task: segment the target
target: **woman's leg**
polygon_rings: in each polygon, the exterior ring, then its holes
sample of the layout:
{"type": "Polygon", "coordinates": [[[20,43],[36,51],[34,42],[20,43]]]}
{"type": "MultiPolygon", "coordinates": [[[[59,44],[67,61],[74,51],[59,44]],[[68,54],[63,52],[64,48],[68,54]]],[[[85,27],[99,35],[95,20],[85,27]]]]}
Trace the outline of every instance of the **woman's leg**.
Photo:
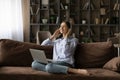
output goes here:
{"type": "Polygon", "coordinates": [[[72,66],[71,65],[64,62],[56,62],[54,63],[50,63],[46,65],[46,71],[52,73],[64,73],[65,74],[70,73],[84,75],[89,75],[88,71],[85,69],[78,69],[72,68],[72,66]]]}
{"type": "Polygon", "coordinates": [[[70,68],[71,66],[72,65],[62,62],[48,63],[47,65],[40,63],[36,61],[33,61],[32,64],[32,68],[37,70],[46,71],[52,73],[65,73],[63,74],[71,73],[85,75],[89,75],[88,71],[84,69],[80,69],[70,68]]]}
{"type": "Polygon", "coordinates": [[[37,70],[46,71],[45,68],[46,64],[43,64],[39,62],[35,61],[33,61],[31,66],[32,66],[33,69],[37,70]]]}
{"type": "Polygon", "coordinates": [[[46,68],[46,71],[50,73],[62,73],[67,74],[68,67],[66,66],[56,64],[52,63],[48,63],[45,68],[46,68]]]}
{"type": "Polygon", "coordinates": [[[67,68],[67,66],[57,65],[60,64],[65,64],[63,63],[53,63],[43,64],[39,62],[35,61],[33,61],[31,66],[32,66],[33,69],[37,70],[44,71],[52,73],[67,73],[68,66],[67,68]]]}

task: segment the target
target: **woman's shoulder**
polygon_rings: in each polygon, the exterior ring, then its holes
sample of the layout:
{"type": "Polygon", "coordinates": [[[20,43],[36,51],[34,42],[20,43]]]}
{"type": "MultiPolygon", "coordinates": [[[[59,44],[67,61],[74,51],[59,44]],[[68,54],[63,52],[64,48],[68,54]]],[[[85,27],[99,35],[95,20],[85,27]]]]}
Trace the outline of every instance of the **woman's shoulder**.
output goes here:
{"type": "Polygon", "coordinates": [[[62,38],[59,38],[54,41],[54,42],[58,42],[62,40],[62,38]]]}
{"type": "Polygon", "coordinates": [[[70,41],[73,41],[78,42],[78,38],[74,37],[70,37],[70,39],[69,37],[70,41]]]}

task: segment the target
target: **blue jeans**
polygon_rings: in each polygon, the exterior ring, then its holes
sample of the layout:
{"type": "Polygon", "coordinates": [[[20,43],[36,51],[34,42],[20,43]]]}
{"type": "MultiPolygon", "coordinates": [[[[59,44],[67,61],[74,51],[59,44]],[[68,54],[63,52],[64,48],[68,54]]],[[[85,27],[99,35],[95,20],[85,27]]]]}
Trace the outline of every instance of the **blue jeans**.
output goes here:
{"type": "Polygon", "coordinates": [[[71,67],[73,66],[69,64],[61,61],[53,62],[47,63],[49,64],[45,64],[35,61],[33,61],[31,66],[32,66],[33,69],[38,70],[45,71],[51,73],[62,73],[67,74],[67,71],[69,67],[71,67]]]}

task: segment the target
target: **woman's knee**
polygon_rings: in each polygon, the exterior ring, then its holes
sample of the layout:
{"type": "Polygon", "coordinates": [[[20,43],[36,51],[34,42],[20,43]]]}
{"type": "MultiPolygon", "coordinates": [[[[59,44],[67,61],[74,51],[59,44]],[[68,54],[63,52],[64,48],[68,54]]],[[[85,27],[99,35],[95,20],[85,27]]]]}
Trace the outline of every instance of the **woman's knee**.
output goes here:
{"type": "Polygon", "coordinates": [[[31,66],[33,69],[37,69],[38,62],[37,61],[33,61],[31,65],[31,66]]]}
{"type": "Polygon", "coordinates": [[[60,65],[59,65],[52,63],[48,63],[50,64],[47,64],[45,68],[47,72],[52,73],[65,73],[66,75],[68,68],[68,67],[60,65]]]}
{"type": "Polygon", "coordinates": [[[46,71],[49,72],[53,72],[53,68],[52,70],[53,66],[53,64],[52,63],[48,63],[45,68],[46,68],[46,71]]]}

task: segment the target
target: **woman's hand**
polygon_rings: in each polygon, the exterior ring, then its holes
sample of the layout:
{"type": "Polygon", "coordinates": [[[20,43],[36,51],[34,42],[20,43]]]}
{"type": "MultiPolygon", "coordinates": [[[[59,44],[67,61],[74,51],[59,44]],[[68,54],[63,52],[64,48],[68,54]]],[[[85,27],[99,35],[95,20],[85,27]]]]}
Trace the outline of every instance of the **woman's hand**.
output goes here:
{"type": "Polygon", "coordinates": [[[60,35],[60,31],[61,30],[57,29],[50,38],[50,40],[52,40],[56,38],[60,35]]]}

